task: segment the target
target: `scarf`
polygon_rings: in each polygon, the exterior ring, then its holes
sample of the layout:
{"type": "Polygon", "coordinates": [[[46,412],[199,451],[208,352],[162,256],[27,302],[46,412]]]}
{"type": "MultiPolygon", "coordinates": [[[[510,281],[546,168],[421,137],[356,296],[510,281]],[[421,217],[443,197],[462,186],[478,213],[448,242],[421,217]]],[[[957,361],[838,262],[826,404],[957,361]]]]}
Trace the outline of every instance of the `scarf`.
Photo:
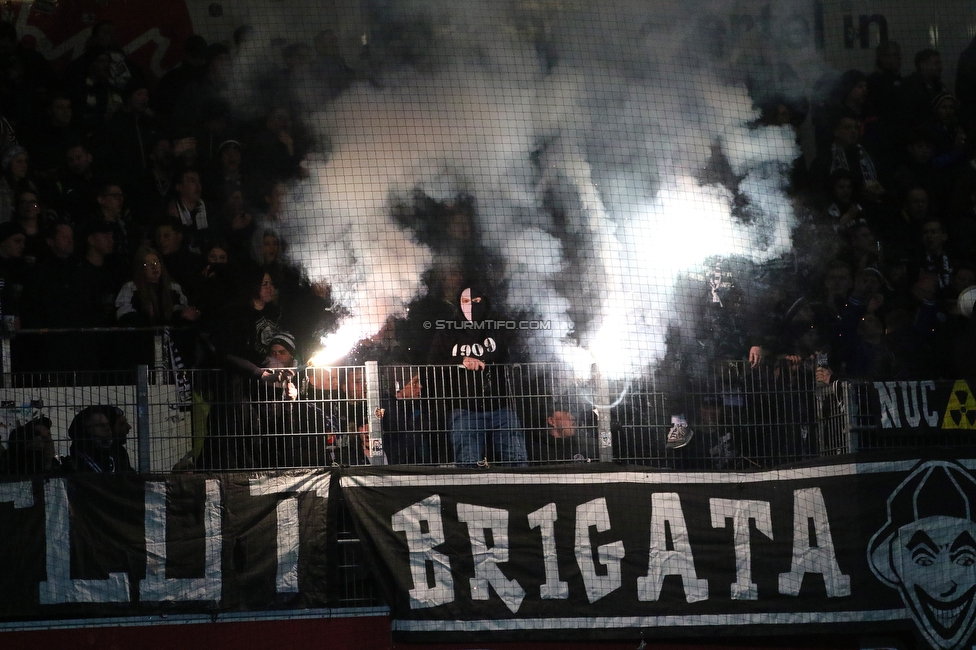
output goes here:
{"type": "MultiPolygon", "coordinates": [[[[856,145],[859,160],[860,172],[864,182],[877,181],[878,176],[873,162],[868,154],[861,145],[856,145]]],[[[832,161],[830,169],[831,174],[840,169],[850,171],[845,149],[834,142],[832,145],[832,161]]]]}
{"type": "Polygon", "coordinates": [[[176,202],[182,224],[195,230],[202,230],[209,227],[205,204],[201,199],[195,214],[185,207],[179,199],[176,202]]]}

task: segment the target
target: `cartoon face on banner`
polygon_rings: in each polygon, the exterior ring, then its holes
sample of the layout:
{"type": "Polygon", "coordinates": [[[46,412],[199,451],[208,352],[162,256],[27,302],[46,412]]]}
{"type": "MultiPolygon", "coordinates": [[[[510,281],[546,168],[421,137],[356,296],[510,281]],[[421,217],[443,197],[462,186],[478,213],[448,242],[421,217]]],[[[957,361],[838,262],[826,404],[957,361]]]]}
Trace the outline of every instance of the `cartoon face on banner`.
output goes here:
{"type": "Polygon", "coordinates": [[[897,487],[888,499],[888,521],[872,538],[868,550],[869,564],[876,577],[892,588],[898,589],[919,630],[932,646],[940,650],[952,650],[963,647],[971,638],[976,620],[976,519],[976,479],[958,463],[931,460],[920,465],[897,487]]]}

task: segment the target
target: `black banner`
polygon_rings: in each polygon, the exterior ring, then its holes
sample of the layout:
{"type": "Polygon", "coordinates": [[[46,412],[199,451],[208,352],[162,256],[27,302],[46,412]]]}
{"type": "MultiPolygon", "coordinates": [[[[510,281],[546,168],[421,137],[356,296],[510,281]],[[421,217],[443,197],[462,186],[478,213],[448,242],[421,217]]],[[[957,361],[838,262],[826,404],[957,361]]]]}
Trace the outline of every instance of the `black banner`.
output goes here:
{"type": "Polygon", "coordinates": [[[3,620],[143,614],[161,611],[250,611],[327,606],[328,602],[328,501],[331,473],[321,471],[293,473],[147,476],[87,475],[0,483],[0,616],[3,620]]]}
{"type": "Polygon", "coordinates": [[[329,482],[337,480],[366,550],[368,564],[390,603],[394,634],[406,640],[602,639],[771,633],[780,634],[915,631],[934,649],[958,650],[972,643],[976,616],[976,460],[897,460],[859,464],[838,462],[787,470],[747,473],[641,471],[637,468],[590,465],[554,469],[484,470],[370,468],[342,471],[341,477],[326,471],[132,477],[95,475],[0,482],[0,617],[6,621],[77,619],[175,612],[287,612],[335,605],[337,513],[329,482]]]}
{"type": "Polygon", "coordinates": [[[976,397],[966,380],[946,381],[929,381],[901,381],[873,382],[869,387],[872,413],[877,414],[877,428],[881,433],[904,434],[933,433],[937,431],[976,431],[976,397]]]}
{"type": "Polygon", "coordinates": [[[575,639],[636,638],[642,631],[658,637],[691,634],[838,632],[855,626],[877,632],[915,627],[933,648],[963,648],[972,636],[976,607],[976,481],[970,472],[973,462],[913,461],[864,464],[842,464],[748,474],[590,471],[485,473],[384,471],[343,476],[341,486],[391,603],[394,633],[403,640],[455,640],[476,638],[575,639]]]}

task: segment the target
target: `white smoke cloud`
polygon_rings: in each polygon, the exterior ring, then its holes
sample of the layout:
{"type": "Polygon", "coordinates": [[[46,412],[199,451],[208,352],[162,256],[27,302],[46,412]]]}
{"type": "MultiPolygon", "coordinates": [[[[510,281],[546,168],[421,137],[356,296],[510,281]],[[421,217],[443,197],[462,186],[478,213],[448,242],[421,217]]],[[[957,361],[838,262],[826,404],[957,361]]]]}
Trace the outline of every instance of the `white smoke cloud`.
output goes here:
{"type": "Polygon", "coordinates": [[[359,82],[334,103],[316,108],[311,121],[332,147],[330,155],[309,161],[309,177],[283,230],[294,256],[314,279],[331,282],[334,295],[351,314],[328,344],[338,353],[377,330],[422,291],[421,274],[433,262],[434,254],[392,219],[392,204],[417,188],[438,201],[464,194],[474,197],[483,245],[504,261],[508,310],[548,321],[551,329],[531,332],[529,346],[538,360],[595,360],[610,377],[637,373],[663,356],[668,325],[688,317],[674,301],[675,281],[713,255],[735,256],[761,262],[789,248],[793,213],[784,193],[783,168],[798,154],[789,129],[750,127],[757,114],[733,64],[714,67],[700,51],[689,50],[689,25],[652,19],[648,3],[454,2],[410,2],[392,3],[380,16],[428,28],[407,30],[387,52],[378,86],[359,82]],[[702,184],[701,172],[718,151],[726,159],[751,216],[747,223],[733,214],[733,192],[725,186],[702,184]],[[410,50],[409,65],[396,65],[395,53],[410,50]]]}

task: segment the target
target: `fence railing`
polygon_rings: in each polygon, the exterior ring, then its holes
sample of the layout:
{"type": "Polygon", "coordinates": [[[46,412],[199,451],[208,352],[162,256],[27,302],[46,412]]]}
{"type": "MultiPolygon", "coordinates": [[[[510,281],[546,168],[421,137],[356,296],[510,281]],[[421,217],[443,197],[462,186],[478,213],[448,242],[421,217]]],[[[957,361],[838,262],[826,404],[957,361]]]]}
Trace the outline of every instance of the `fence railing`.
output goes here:
{"type": "MultiPolygon", "coordinates": [[[[144,365],[126,373],[66,373],[14,374],[0,392],[0,436],[8,469],[16,466],[9,460],[29,447],[23,427],[40,415],[50,420],[51,439],[48,449],[58,456],[69,456],[74,437],[86,429],[75,421],[87,406],[117,406],[132,431],[122,426],[115,436],[129,434],[125,447],[133,467],[143,472],[298,468],[380,464],[451,465],[460,462],[456,449],[459,410],[471,412],[475,420],[504,408],[507,414],[486,424],[492,431],[470,464],[515,466],[603,461],[676,469],[749,469],[774,467],[807,459],[874,448],[923,443],[877,436],[868,398],[861,384],[844,382],[817,388],[812,371],[779,363],[752,369],[744,361],[716,364],[710,375],[695,377],[679,405],[669,404],[653,378],[624,382],[594,376],[581,378],[552,363],[491,366],[479,374],[454,366],[380,366],[372,362],[359,366],[304,368],[259,380],[224,371],[151,369],[144,365]],[[670,450],[666,443],[672,412],[686,413],[695,436],[686,447],[670,450]]],[[[924,443],[955,444],[953,439],[934,441],[929,436],[924,443]]]]}

